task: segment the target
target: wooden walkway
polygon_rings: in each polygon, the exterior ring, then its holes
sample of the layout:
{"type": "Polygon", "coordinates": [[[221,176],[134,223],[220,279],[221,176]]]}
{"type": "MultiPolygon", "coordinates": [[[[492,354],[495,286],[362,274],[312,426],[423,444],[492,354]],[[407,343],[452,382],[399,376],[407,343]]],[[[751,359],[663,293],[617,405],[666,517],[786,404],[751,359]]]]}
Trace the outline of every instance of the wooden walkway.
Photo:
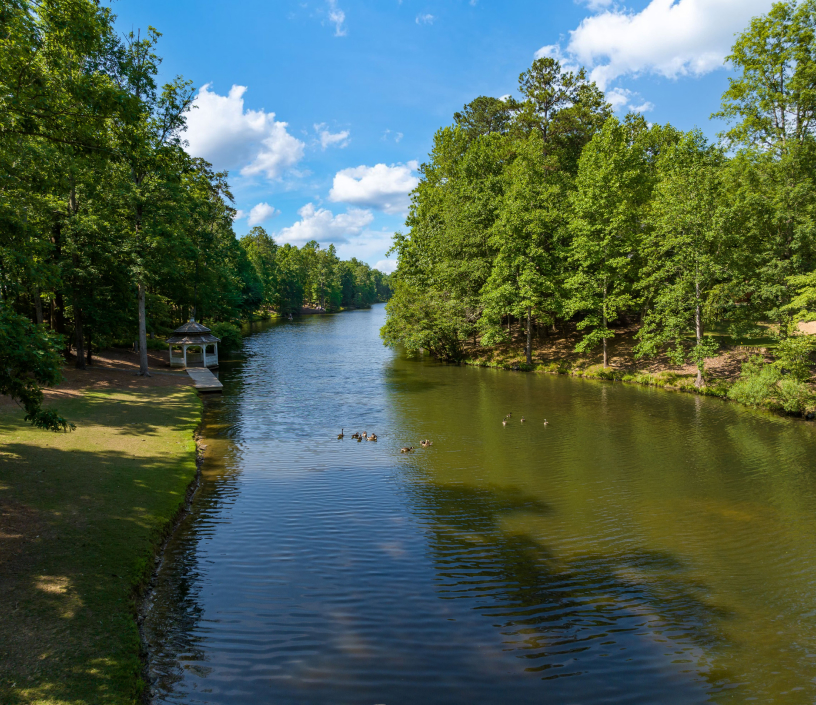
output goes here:
{"type": "Polygon", "coordinates": [[[223,388],[223,384],[217,379],[209,369],[205,368],[188,368],[186,371],[193,381],[196,389],[201,392],[221,392],[223,388]]]}

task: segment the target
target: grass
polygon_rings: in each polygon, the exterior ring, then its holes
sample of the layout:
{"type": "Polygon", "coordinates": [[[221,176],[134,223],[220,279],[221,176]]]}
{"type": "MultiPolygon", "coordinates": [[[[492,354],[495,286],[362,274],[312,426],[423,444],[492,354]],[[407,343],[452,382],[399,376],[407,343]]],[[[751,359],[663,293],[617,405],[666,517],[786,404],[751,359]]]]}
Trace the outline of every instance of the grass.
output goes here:
{"type": "Polygon", "coordinates": [[[141,690],[140,639],[135,619],[137,594],[152,570],[155,551],[184,500],[187,488],[196,474],[194,431],[201,417],[200,402],[191,387],[161,387],[138,390],[85,391],[81,396],[60,400],[59,411],[78,426],[74,433],[56,434],[36,430],[25,424],[17,407],[0,409],[0,593],[3,597],[0,613],[0,703],[89,704],[138,702],[141,690]]]}

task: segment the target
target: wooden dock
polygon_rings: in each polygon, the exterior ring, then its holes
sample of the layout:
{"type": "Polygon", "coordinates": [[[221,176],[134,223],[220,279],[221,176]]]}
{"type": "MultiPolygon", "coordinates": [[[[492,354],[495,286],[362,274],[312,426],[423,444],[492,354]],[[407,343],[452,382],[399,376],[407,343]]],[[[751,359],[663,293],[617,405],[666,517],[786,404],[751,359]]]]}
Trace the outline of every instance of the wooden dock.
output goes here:
{"type": "Polygon", "coordinates": [[[223,388],[223,384],[217,379],[209,369],[205,368],[188,368],[186,371],[193,381],[196,389],[200,392],[221,392],[223,388]]]}

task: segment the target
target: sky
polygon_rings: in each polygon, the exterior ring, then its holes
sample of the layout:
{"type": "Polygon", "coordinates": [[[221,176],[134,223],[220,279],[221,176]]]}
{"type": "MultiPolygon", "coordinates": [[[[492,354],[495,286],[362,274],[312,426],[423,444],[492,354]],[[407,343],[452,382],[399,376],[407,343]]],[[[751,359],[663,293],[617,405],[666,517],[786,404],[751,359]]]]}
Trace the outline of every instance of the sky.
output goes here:
{"type": "Polygon", "coordinates": [[[279,242],[301,246],[314,238],[325,248],[333,242],[341,258],[357,257],[388,273],[395,268],[394,257],[386,257],[394,231],[403,230],[410,192],[418,180],[417,168],[428,156],[435,130],[452,123],[453,112],[480,95],[517,95],[518,77],[539,56],[555,56],[567,67],[585,66],[621,116],[630,110],[641,111],[650,122],[669,123],[682,130],[699,127],[713,140],[724,125],[709,118],[718,108],[730,74],[724,60],[736,34],[771,7],[773,0],[635,0],[626,4],[607,0],[233,0],[114,0],[112,6],[121,33],[153,27],[163,34],[157,51],[163,58],[161,81],[180,75],[192,81],[197,91],[186,134],[188,152],[228,171],[238,213],[234,228],[239,237],[260,224],[279,242]]]}

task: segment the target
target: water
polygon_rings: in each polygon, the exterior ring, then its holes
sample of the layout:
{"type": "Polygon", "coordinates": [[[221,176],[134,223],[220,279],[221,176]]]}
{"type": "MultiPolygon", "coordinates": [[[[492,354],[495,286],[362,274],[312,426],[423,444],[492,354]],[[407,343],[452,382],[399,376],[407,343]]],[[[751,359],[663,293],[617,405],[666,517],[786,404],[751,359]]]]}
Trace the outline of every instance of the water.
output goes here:
{"type": "Polygon", "coordinates": [[[221,367],[224,396],[207,402],[205,479],[192,511],[168,547],[147,627],[155,703],[400,704],[781,702],[813,703],[816,698],[816,485],[812,460],[816,444],[813,426],[713,400],[624,385],[443,365],[427,360],[408,360],[382,347],[377,336],[385,313],[377,308],[280,323],[245,340],[246,359],[221,367]],[[399,448],[431,437],[434,446],[401,455],[399,448]],[[351,441],[357,430],[378,433],[378,443],[351,441]]]}

